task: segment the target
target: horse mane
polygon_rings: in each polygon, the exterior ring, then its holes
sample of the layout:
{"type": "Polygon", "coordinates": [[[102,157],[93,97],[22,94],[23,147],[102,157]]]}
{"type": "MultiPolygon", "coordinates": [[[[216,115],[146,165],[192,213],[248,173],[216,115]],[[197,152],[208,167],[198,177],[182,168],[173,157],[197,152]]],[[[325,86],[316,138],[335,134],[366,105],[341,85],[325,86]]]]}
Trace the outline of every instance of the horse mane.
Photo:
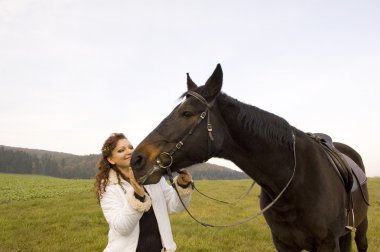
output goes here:
{"type": "Polygon", "coordinates": [[[221,93],[219,100],[223,104],[227,106],[234,106],[238,108],[239,112],[237,116],[237,121],[242,123],[243,129],[254,135],[258,135],[262,137],[266,140],[276,145],[288,145],[291,149],[293,142],[293,138],[292,134],[293,128],[286,120],[276,115],[266,111],[254,106],[246,104],[235,99],[223,93],[221,93]]]}

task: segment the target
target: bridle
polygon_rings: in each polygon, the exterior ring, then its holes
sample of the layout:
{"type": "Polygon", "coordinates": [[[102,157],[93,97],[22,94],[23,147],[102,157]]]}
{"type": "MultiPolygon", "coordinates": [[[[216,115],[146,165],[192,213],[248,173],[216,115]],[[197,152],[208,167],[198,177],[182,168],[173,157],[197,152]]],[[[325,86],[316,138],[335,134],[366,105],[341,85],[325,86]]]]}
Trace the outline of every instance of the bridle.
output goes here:
{"type": "Polygon", "coordinates": [[[157,165],[161,168],[166,170],[169,178],[172,178],[172,173],[170,168],[173,163],[173,155],[179,150],[180,150],[188,138],[192,135],[194,131],[207,116],[207,120],[208,142],[208,156],[212,155],[211,154],[212,141],[214,141],[214,138],[212,134],[212,126],[210,116],[210,110],[214,104],[215,99],[208,103],[207,100],[199,94],[193,91],[189,90],[184,94],[192,96],[198,100],[205,105],[206,105],[206,109],[201,113],[196,123],[192,127],[186,135],[168,152],[161,152],[158,156],[156,160],[157,165]],[[168,164],[163,164],[161,159],[166,156],[170,160],[168,164]]]}
{"type": "MultiPolygon", "coordinates": [[[[192,127],[186,135],[168,152],[161,152],[156,159],[156,163],[161,169],[165,169],[169,178],[170,182],[172,186],[175,190],[184,208],[191,218],[195,220],[198,223],[206,227],[230,227],[240,225],[245,223],[259,216],[265,212],[271,207],[275,204],[289,186],[293,179],[295,174],[296,166],[296,151],[295,147],[296,142],[294,133],[292,133],[293,141],[293,151],[294,165],[292,174],[288,182],[282,190],[272,202],[268,204],[265,208],[258,212],[254,215],[243,220],[231,224],[223,225],[217,225],[209,224],[198,219],[193,216],[186,206],[182,199],[174,182],[171,167],[173,163],[173,156],[176,152],[182,148],[184,144],[188,137],[192,135],[194,131],[207,116],[208,145],[208,158],[211,153],[212,141],[214,141],[214,138],[212,134],[212,126],[210,118],[210,111],[213,106],[215,102],[215,97],[211,102],[207,102],[205,98],[199,94],[190,90],[185,93],[185,95],[189,95],[195,98],[206,106],[206,108],[200,115],[196,123],[192,127]],[[165,156],[169,158],[169,162],[167,164],[163,164],[161,157],[165,157],[165,156]]],[[[252,188],[255,182],[254,181],[249,190],[252,188]]],[[[223,203],[229,203],[218,200],[217,200],[223,203]]],[[[209,198],[208,195],[201,194],[209,198]]],[[[195,185],[192,183],[193,189],[195,185]]]]}

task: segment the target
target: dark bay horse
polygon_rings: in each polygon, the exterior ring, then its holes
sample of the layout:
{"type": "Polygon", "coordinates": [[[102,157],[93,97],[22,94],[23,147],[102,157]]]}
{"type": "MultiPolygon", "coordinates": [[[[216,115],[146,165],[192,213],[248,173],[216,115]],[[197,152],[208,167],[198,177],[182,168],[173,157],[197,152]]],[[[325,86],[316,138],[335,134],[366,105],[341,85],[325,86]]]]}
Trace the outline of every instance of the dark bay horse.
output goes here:
{"type": "MultiPolygon", "coordinates": [[[[355,240],[359,252],[367,251],[367,205],[364,198],[368,196],[366,184],[363,185],[361,193],[357,190],[351,193],[351,201],[346,189],[321,145],[304,132],[292,126],[283,118],[253,106],[241,102],[221,92],[223,76],[222,67],[218,64],[214,72],[203,86],[198,86],[187,76],[188,91],[182,96],[186,98],[136,147],[131,162],[136,177],[140,183],[148,184],[158,182],[161,176],[168,171],[165,166],[177,172],[181,168],[206,161],[212,157],[220,157],[233,162],[261,186],[260,204],[262,209],[272,202],[279,194],[283,193],[276,203],[263,214],[271,230],[273,241],[278,251],[351,251],[351,233],[345,229],[349,215],[347,206],[352,202],[355,222],[350,224],[356,227],[355,240]]],[[[350,147],[341,143],[334,143],[336,148],[349,157],[364,171],[364,166],[360,155],[350,147]]]]}

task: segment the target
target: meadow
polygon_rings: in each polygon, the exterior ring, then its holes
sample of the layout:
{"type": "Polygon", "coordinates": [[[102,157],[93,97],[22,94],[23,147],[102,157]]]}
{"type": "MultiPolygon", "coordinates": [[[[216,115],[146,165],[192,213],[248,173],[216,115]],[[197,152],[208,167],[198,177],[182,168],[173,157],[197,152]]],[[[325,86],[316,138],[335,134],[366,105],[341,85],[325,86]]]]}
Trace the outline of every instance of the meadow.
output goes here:
{"type": "MultiPolygon", "coordinates": [[[[96,201],[93,186],[94,180],[84,180],[62,179],[43,176],[0,174],[0,251],[102,251],[107,243],[108,226],[96,201]]],[[[175,240],[178,246],[178,251],[190,252],[197,251],[217,252],[226,251],[257,252],[275,251],[267,224],[262,216],[238,227],[222,228],[203,227],[190,218],[186,212],[179,214],[171,215],[172,226],[175,240]]],[[[259,187],[255,186],[251,193],[236,205],[224,205],[210,200],[194,192],[189,210],[199,219],[214,224],[227,224],[244,219],[259,211],[259,187]]],[[[368,233],[369,251],[380,251],[380,178],[370,178],[368,182],[371,206],[369,210],[369,229],[368,233]]],[[[243,194],[252,182],[248,180],[209,181],[201,180],[196,182],[197,187],[208,194],[224,200],[233,200],[243,194]]]]}

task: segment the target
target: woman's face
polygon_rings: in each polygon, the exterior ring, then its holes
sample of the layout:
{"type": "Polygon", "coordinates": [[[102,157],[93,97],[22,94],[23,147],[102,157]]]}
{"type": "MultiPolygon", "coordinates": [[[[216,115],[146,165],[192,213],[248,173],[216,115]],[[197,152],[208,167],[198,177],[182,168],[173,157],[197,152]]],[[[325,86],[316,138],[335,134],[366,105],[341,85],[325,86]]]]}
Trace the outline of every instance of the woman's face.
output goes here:
{"type": "Polygon", "coordinates": [[[119,168],[121,169],[130,167],[130,162],[133,150],[133,146],[132,145],[128,140],[129,139],[119,139],[116,146],[112,151],[111,156],[107,158],[110,163],[115,165],[119,168]]]}

